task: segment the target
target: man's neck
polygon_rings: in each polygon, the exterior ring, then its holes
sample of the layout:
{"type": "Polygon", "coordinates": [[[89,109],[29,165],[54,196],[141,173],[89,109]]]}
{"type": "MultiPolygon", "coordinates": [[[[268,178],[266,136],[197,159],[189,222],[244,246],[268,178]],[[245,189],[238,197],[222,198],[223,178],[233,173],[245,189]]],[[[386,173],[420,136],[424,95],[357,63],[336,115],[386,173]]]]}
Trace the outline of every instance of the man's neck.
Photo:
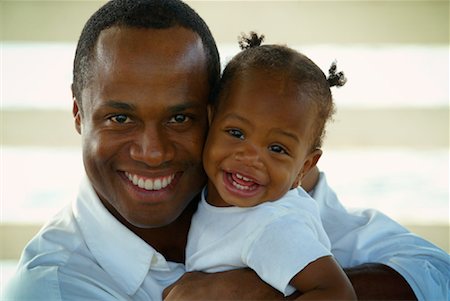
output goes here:
{"type": "Polygon", "coordinates": [[[140,228],[132,225],[125,221],[121,220],[122,223],[138,236],[146,242],[153,248],[163,255],[166,260],[174,262],[184,263],[185,259],[185,249],[192,216],[197,208],[198,202],[198,198],[195,198],[184,210],[180,216],[174,221],[168,225],[156,228],[140,228]]]}

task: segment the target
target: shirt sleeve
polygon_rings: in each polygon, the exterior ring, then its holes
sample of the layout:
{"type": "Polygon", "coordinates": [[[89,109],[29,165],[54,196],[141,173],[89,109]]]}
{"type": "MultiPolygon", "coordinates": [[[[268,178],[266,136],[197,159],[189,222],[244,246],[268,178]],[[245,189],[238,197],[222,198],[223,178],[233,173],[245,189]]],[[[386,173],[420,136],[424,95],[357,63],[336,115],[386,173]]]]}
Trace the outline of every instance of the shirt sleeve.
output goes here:
{"type": "Polygon", "coordinates": [[[449,300],[450,282],[450,255],[431,243],[412,233],[379,211],[369,209],[363,210],[347,210],[342,206],[333,190],[329,187],[324,174],[321,173],[319,181],[311,195],[317,201],[323,225],[331,241],[332,253],[340,264],[344,267],[351,267],[366,263],[379,263],[384,264],[392,268],[402,275],[411,287],[419,300],[449,300]]]}
{"type": "Polygon", "coordinates": [[[319,232],[324,231],[320,223],[316,222],[309,218],[301,218],[297,215],[286,215],[270,223],[255,234],[255,236],[248,239],[249,243],[243,248],[242,258],[243,262],[257,273],[261,279],[284,294],[286,296],[291,294],[296,290],[289,283],[293,277],[311,262],[321,257],[331,255],[329,248],[328,238],[323,242],[318,239],[323,236],[319,232]]]}
{"type": "Polygon", "coordinates": [[[70,269],[56,265],[34,265],[34,261],[24,265],[20,265],[14,276],[8,283],[0,299],[6,301],[30,300],[37,301],[74,301],[97,300],[102,301],[119,300],[123,301],[127,300],[131,300],[130,297],[110,287],[105,287],[105,283],[95,277],[92,273],[93,267],[89,270],[83,269],[70,269]]]}
{"type": "Polygon", "coordinates": [[[36,267],[32,270],[23,272],[21,271],[22,267],[19,267],[19,269],[7,284],[1,296],[1,300],[9,301],[18,300],[37,300],[35,301],[53,300],[57,301],[62,300],[60,293],[57,277],[56,267],[36,267]]]}

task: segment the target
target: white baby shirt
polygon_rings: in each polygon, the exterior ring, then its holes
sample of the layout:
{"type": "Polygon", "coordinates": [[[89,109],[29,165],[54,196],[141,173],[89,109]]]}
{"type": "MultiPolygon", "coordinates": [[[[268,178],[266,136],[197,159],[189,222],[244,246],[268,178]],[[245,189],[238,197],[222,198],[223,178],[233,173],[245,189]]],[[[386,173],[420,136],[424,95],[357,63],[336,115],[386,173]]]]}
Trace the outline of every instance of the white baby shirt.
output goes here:
{"type": "Polygon", "coordinates": [[[189,234],[186,255],[186,271],[193,271],[216,272],[248,267],[252,269],[266,282],[286,295],[292,294],[295,290],[288,282],[309,263],[321,257],[331,255],[329,240],[322,226],[318,209],[316,202],[302,189],[292,189],[283,197],[277,201],[264,203],[254,207],[216,207],[207,203],[205,198],[206,190],[204,188],[197,212],[193,217],[189,234]]]}

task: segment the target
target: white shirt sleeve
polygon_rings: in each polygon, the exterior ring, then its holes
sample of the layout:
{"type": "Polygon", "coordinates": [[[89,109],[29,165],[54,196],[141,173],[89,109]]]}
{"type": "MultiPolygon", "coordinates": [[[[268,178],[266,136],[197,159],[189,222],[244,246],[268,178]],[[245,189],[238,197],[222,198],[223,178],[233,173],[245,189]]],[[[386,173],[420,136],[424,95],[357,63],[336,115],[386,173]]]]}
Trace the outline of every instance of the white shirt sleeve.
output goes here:
{"type": "Polygon", "coordinates": [[[329,187],[324,174],[321,173],[319,181],[311,195],[317,201],[323,225],[331,241],[332,253],[343,267],[351,267],[366,263],[379,263],[387,265],[401,274],[409,284],[419,300],[450,300],[450,255],[436,246],[412,233],[385,215],[375,210],[346,210],[339,201],[333,190],[329,187]]]}
{"type": "Polygon", "coordinates": [[[302,216],[293,214],[291,215],[286,215],[270,223],[253,235],[247,238],[249,244],[244,245],[242,253],[242,259],[246,265],[252,269],[267,283],[281,292],[286,296],[292,294],[296,289],[289,284],[295,275],[305,268],[308,264],[323,256],[332,256],[329,247],[329,241],[322,227],[319,222],[307,215],[302,216]]]}
{"type": "Polygon", "coordinates": [[[132,299],[122,293],[109,289],[105,289],[101,280],[96,279],[87,273],[72,271],[62,271],[58,266],[37,266],[31,268],[27,267],[23,267],[24,271],[18,271],[11,280],[3,293],[1,300],[8,301],[28,300],[43,301],[63,301],[67,300],[74,301],[78,301],[93,300],[95,295],[95,300],[103,301],[116,300],[127,301],[132,299]]]}

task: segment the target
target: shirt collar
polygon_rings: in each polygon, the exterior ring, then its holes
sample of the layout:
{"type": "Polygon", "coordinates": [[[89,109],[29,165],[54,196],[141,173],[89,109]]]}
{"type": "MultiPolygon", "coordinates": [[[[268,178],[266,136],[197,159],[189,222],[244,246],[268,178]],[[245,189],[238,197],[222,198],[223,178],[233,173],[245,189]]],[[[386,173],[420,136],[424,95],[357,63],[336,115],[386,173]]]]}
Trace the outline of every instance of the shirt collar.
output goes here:
{"type": "Polygon", "coordinates": [[[162,255],[118,221],[103,205],[86,175],[82,181],[77,199],[73,204],[73,212],[88,247],[92,254],[103,269],[116,281],[117,285],[129,295],[133,295],[142,284],[150,269],[154,270],[169,271],[169,265],[162,255]]]}

